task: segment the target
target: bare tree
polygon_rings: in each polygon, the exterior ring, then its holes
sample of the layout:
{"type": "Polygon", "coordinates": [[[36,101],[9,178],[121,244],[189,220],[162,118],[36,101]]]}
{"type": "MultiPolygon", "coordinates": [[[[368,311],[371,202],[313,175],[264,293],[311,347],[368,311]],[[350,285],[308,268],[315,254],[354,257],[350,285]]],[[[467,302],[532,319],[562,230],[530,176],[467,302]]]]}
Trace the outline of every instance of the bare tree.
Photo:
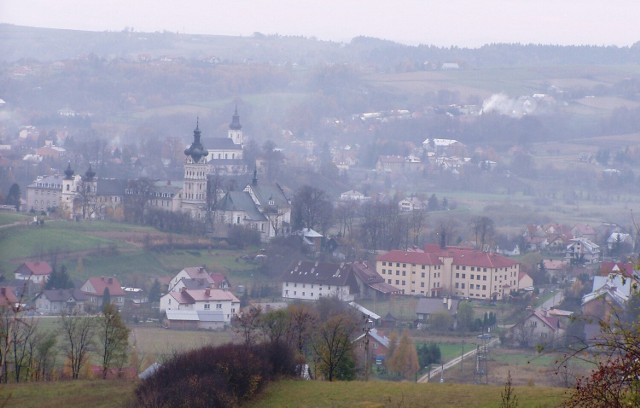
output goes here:
{"type": "Polygon", "coordinates": [[[92,345],[92,341],[96,326],[95,318],[79,316],[75,314],[69,315],[64,314],[61,319],[61,331],[64,342],[63,349],[70,364],[72,375],[72,379],[78,379],[80,371],[88,356],[89,349],[92,345]]]}
{"type": "Polygon", "coordinates": [[[475,236],[475,244],[477,249],[484,250],[486,241],[493,236],[494,232],[494,222],[491,218],[484,216],[479,216],[474,219],[471,224],[472,229],[475,236]]]}
{"type": "Polygon", "coordinates": [[[249,308],[237,316],[232,321],[232,325],[237,333],[240,334],[246,347],[249,347],[255,343],[258,337],[260,324],[260,320],[262,312],[261,308],[257,307],[249,307],[249,308]]]}
{"type": "Polygon", "coordinates": [[[128,181],[123,202],[125,221],[141,224],[144,222],[144,215],[154,190],[153,182],[147,178],[140,178],[140,179],[128,181]]]}
{"type": "Polygon", "coordinates": [[[305,185],[297,190],[293,198],[292,219],[293,229],[309,228],[313,229],[319,225],[323,225],[323,230],[329,223],[332,213],[332,205],[324,191],[308,185],[305,185]]]}
{"type": "Polygon", "coordinates": [[[23,376],[22,368],[26,368],[28,377],[28,371],[31,367],[30,362],[34,346],[33,340],[35,338],[37,326],[36,322],[31,319],[20,319],[12,333],[12,348],[14,371],[16,382],[20,382],[23,376]]]}

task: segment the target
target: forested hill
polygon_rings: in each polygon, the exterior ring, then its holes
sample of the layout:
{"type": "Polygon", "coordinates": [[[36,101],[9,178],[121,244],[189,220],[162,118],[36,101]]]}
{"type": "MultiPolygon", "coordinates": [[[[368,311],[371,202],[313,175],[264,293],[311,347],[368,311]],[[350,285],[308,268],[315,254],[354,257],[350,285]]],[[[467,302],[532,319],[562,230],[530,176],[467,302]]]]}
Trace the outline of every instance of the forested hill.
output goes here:
{"type": "Polygon", "coordinates": [[[116,58],[133,59],[162,57],[204,61],[269,63],[276,64],[295,64],[302,67],[316,65],[320,63],[349,63],[366,66],[373,70],[388,72],[400,72],[441,68],[443,63],[457,63],[460,67],[469,69],[504,66],[513,67],[571,65],[603,65],[637,63],[640,59],[640,41],[629,47],[603,46],[568,46],[525,44],[489,44],[479,48],[438,47],[429,45],[407,46],[390,41],[367,37],[357,37],[348,43],[329,42],[305,37],[254,34],[248,37],[197,35],[168,32],[143,33],[127,29],[117,32],[95,32],[25,27],[5,24],[0,24],[0,60],[5,63],[28,59],[43,61],[63,60],[93,55],[104,58],[116,58]]]}

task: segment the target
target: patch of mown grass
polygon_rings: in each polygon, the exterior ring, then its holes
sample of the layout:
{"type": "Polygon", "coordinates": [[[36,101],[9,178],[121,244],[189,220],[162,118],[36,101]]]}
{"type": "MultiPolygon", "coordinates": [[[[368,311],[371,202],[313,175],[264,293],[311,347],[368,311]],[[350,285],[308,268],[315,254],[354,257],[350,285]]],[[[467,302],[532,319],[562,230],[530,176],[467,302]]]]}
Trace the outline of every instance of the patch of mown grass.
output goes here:
{"type": "Polygon", "coordinates": [[[0,214],[0,226],[3,225],[12,224],[18,222],[26,222],[30,221],[31,217],[27,215],[21,213],[3,212],[1,213],[0,214]]]}
{"type": "MultiPolygon", "coordinates": [[[[347,407],[365,407],[369,408],[396,407],[496,407],[501,403],[500,394],[505,387],[499,386],[448,384],[429,384],[378,382],[332,382],[306,381],[281,381],[269,385],[263,394],[255,401],[246,406],[253,408],[265,408],[276,407],[280,408],[347,407]]],[[[535,407],[556,407],[563,399],[567,389],[547,387],[514,387],[520,408],[535,407]]]]}
{"type": "Polygon", "coordinates": [[[111,380],[101,380],[87,381],[82,380],[78,381],[65,381],[30,383],[3,385],[0,389],[0,406],[6,401],[6,407],[39,408],[43,407],[52,408],[84,407],[101,408],[122,407],[132,400],[133,391],[137,381],[111,380]]]}

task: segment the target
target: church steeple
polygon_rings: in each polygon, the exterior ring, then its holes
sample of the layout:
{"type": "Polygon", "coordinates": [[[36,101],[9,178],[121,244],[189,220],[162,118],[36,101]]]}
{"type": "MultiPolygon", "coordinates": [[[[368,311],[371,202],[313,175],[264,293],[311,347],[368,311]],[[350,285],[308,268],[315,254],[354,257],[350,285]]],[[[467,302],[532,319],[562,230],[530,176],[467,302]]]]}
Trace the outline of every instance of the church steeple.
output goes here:
{"type": "Polygon", "coordinates": [[[234,130],[241,130],[242,126],[241,126],[238,112],[237,105],[236,105],[234,113],[232,117],[232,121],[230,125],[229,124],[229,129],[234,130]]]}
{"type": "Polygon", "coordinates": [[[70,180],[73,178],[74,172],[71,168],[70,163],[69,161],[68,164],[68,165],[64,173],[65,175],[65,180],[70,180]]]}
{"type": "Polygon", "coordinates": [[[201,132],[199,129],[199,117],[197,120],[196,127],[194,131],[194,138],[192,143],[184,152],[186,156],[190,156],[195,164],[203,157],[205,157],[208,155],[208,151],[204,147],[201,142],[201,132]]]}
{"type": "Polygon", "coordinates": [[[93,181],[94,178],[96,174],[95,171],[92,170],[92,167],[90,163],[88,170],[85,173],[84,177],[84,181],[93,181]]]}

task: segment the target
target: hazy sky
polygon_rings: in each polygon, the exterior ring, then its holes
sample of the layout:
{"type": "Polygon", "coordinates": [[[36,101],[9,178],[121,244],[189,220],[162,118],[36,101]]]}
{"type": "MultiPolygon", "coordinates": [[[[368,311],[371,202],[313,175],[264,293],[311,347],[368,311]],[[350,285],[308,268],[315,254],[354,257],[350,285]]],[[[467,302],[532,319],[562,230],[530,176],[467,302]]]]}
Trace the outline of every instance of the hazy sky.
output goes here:
{"type": "Polygon", "coordinates": [[[313,36],[323,40],[346,41],[359,35],[388,39],[407,44],[431,44],[441,46],[453,45],[475,47],[494,42],[508,43],[583,44],[628,46],[640,40],[640,0],[312,0],[34,0],[0,0],[0,22],[22,25],[102,31],[107,30],[118,31],[126,27],[133,27],[135,31],[166,31],[205,34],[236,35],[249,35],[253,33],[313,36]]]}

